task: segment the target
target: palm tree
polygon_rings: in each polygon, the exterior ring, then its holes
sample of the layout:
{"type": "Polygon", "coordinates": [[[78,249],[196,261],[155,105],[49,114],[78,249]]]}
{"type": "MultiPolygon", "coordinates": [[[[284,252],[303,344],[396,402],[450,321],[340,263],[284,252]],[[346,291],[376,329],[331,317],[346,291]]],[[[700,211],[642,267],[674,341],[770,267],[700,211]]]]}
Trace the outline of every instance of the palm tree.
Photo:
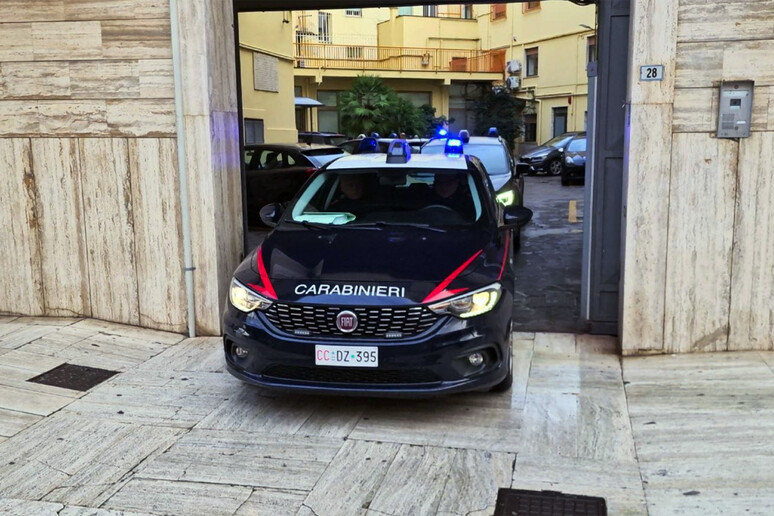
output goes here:
{"type": "Polygon", "coordinates": [[[385,116],[393,103],[394,93],[385,85],[381,79],[375,76],[361,75],[354,79],[350,90],[342,93],[340,111],[342,119],[342,127],[345,132],[352,135],[363,133],[368,134],[381,129],[385,116]]]}

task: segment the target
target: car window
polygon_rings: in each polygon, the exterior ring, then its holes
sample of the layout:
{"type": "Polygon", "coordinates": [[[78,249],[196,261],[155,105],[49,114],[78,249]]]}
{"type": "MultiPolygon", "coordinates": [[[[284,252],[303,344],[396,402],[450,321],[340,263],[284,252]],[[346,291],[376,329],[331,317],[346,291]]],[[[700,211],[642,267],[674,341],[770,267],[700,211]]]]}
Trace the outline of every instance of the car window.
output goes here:
{"type": "Polygon", "coordinates": [[[283,163],[284,153],[280,151],[272,150],[264,150],[260,156],[260,160],[261,168],[266,169],[276,169],[283,168],[283,163]]]}
{"type": "MultiPolygon", "coordinates": [[[[489,145],[479,144],[472,143],[464,146],[464,154],[478,157],[489,175],[499,175],[510,174],[510,159],[507,151],[504,146],[498,143],[489,145]]],[[[443,154],[445,151],[445,143],[430,143],[423,148],[422,152],[426,154],[443,154]]]]}
{"type": "Polygon", "coordinates": [[[560,148],[567,144],[568,141],[573,138],[573,134],[566,134],[566,133],[555,137],[543,144],[543,146],[548,146],[560,148]]]}
{"type": "Polygon", "coordinates": [[[253,149],[245,150],[244,154],[245,170],[258,170],[261,168],[260,159],[260,151],[253,149]]]}
{"type": "Polygon", "coordinates": [[[289,154],[285,154],[284,156],[285,156],[284,162],[287,167],[291,167],[295,165],[296,165],[296,160],[293,155],[289,154]]]}
{"type": "Polygon", "coordinates": [[[425,224],[433,226],[470,226],[483,219],[484,203],[481,193],[484,186],[466,170],[444,170],[403,168],[397,169],[383,169],[328,170],[317,176],[302,192],[290,213],[290,220],[335,225],[404,224],[425,224]]]}
{"type": "Polygon", "coordinates": [[[337,146],[345,142],[347,137],[343,136],[330,136],[325,139],[328,140],[324,143],[331,145],[337,146]]]}
{"type": "Polygon", "coordinates": [[[308,150],[303,153],[309,161],[310,160],[318,168],[332,161],[348,154],[348,153],[341,149],[337,148],[326,148],[322,149],[312,149],[308,150]]]}
{"type": "Polygon", "coordinates": [[[586,138],[577,138],[570,142],[567,148],[567,152],[581,152],[586,151],[586,147],[587,143],[586,138]]]}
{"type": "Polygon", "coordinates": [[[356,141],[350,141],[339,145],[339,147],[349,153],[354,153],[357,148],[360,142],[356,141]]]}

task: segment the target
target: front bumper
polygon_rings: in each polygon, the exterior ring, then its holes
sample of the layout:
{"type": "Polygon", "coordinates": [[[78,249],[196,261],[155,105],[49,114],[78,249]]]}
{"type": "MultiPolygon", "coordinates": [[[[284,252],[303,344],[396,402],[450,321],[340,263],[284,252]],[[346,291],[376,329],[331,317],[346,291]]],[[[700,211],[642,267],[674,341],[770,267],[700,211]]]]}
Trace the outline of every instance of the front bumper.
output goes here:
{"type": "Polygon", "coordinates": [[[548,156],[540,158],[521,158],[520,163],[529,167],[529,168],[532,173],[545,172],[548,170],[548,165],[549,161],[548,156]]]}
{"type": "Polygon", "coordinates": [[[227,367],[231,374],[246,382],[277,390],[311,393],[394,397],[419,397],[490,388],[499,383],[507,376],[510,366],[510,329],[512,296],[504,294],[493,311],[478,317],[464,320],[443,316],[430,328],[418,336],[398,339],[351,338],[343,337],[300,337],[279,331],[260,313],[243,314],[229,305],[224,316],[224,350],[227,367]],[[362,346],[377,346],[379,350],[379,368],[315,366],[314,353],[316,344],[362,346]],[[476,367],[470,365],[467,358],[472,352],[482,352],[487,359],[483,365],[476,367]],[[235,345],[247,349],[249,354],[241,359],[232,352],[235,345]]]}
{"type": "Polygon", "coordinates": [[[568,178],[581,179],[585,177],[585,165],[570,165],[564,164],[564,175],[568,178]]]}

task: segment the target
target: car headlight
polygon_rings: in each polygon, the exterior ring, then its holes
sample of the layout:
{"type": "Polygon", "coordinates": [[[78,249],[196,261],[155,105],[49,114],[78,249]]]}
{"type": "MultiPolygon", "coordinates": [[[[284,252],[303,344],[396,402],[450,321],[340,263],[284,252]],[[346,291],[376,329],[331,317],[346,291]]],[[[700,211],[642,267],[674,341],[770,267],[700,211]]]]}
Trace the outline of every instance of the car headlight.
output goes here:
{"type": "Polygon", "coordinates": [[[429,305],[430,310],[438,314],[447,314],[462,318],[471,318],[491,311],[496,305],[501,295],[501,286],[498,282],[488,286],[469,293],[429,305]]]}
{"type": "Polygon", "coordinates": [[[496,200],[504,206],[509,206],[513,204],[515,200],[515,195],[513,190],[506,190],[496,195],[496,200]]]}
{"type": "Polygon", "coordinates": [[[240,311],[247,313],[257,310],[264,310],[271,306],[272,302],[264,297],[258,294],[233,278],[231,283],[229,297],[231,304],[240,311]]]}
{"type": "Polygon", "coordinates": [[[574,165],[574,161],[572,157],[571,156],[567,156],[565,159],[565,163],[568,165],[574,165]]]}

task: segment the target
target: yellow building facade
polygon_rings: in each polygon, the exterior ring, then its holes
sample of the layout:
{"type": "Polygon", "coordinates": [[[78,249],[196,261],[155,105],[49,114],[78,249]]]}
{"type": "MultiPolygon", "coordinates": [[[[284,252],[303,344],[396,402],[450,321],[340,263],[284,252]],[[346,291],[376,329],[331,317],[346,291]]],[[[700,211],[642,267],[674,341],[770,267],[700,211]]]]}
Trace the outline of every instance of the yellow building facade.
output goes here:
{"type": "Polygon", "coordinates": [[[294,108],[294,29],[289,20],[290,12],[268,12],[264,13],[239,13],[239,55],[241,70],[241,84],[245,143],[272,143],[297,141],[297,132],[294,108]]]}
{"type": "Polygon", "coordinates": [[[324,10],[240,14],[239,25],[245,134],[252,139],[262,130],[263,142],[295,142],[298,130],[339,132],[341,128],[338,110],[339,95],[350,88],[353,79],[362,74],[379,75],[388,86],[416,105],[430,104],[441,115],[453,119],[452,130],[471,126],[474,121],[473,107],[476,97],[487,88],[506,84],[505,62],[517,60],[522,65],[512,94],[528,102],[524,112],[524,135],[521,140],[526,144],[542,143],[560,132],[585,130],[587,117],[587,63],[595,54],[595,9],[560,0],[522,3],[324,10]],[[293,97],[308,97],[324,104],[319,108],[294,109],[293,97]],[[275,68],[277,81],[273,82],[275,68]]]}
{"type": "Polygon", "coordinates": [[[521,63],[520,86],[515,92],[518,97],[528,101],[524,114],[524,135],[521,140],[526,143],[542,143],[565,131],[582,131],[586,129],[588,94],[587,63],[596,58],[596,43],[595,34],[596,14],[594,6],[580,6],[564,0],[550,0],[502,5],[479,6],[478,16],[481,42],[486,48],[506,50],[507,61],[517,60],[521,63]]]}

